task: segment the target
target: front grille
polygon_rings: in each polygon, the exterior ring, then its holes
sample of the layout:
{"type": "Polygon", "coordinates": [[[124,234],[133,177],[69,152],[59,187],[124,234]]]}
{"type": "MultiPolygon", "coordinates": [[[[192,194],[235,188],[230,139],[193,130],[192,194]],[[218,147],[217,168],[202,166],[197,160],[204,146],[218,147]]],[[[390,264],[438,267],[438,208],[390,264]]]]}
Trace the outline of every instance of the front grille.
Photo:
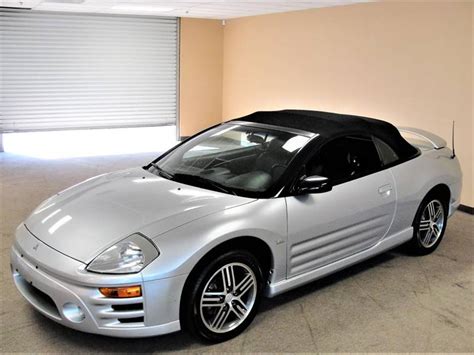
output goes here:
{"type": "Polygon", "coordinates": [[[104,296],[97,290],[97,294],[91,301],[92,305],[94,309],[94,313],[100,326],[112,327],[135,326],[145,326],[145,317],[143,297],[125,298],[122,299],[118,298],[108,298],[104,296]]]}
{"type": "Polygon", "coordinates": [[[113,305],[111,306],[113,310],[118,311],[128,311],[143,310],[143,303],[135,303],[133,304],[121,304],[113,305]]]}
{"type": "Polygon", "coordinates": [[[120,318],[117,320],[121,323],[143,323],[144,321],[144,317],[136,317],[134,318],[120,318]]]}
{"type": "Polygon", "coordinates": [[[15,273],[14,277],[18,288],[23,295],[33,304],[52,317],[57,319],[61,319],[61,317],[57,307],[55,303],[51,297],[37,288],[31,283],[25,280],[19,273],[15,273]]]}

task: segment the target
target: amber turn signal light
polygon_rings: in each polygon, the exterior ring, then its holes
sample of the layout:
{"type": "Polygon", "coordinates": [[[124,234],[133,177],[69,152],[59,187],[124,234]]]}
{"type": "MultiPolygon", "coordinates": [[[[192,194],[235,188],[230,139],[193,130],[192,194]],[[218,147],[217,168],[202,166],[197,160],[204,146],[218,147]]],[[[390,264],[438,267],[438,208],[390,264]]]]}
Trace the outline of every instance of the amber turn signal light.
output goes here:
{"type": "Polygon", "coordinates": [[[105,287],[99,288],[99,291],[105,296],[111,298],[126,298],[139,297],[142,295],[141,286],[139,285],[134,285],[136,286],[120,287],[105,287]]]}

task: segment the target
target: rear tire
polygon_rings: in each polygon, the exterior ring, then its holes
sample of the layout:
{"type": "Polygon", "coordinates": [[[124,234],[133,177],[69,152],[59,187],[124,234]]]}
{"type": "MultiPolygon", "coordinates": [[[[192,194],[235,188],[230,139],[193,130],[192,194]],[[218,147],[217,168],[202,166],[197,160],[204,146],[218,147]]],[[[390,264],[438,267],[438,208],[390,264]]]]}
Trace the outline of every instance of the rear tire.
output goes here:
{"type": "Polygon", "coordinates": [[[447,217],[448,213],[447,208],[447,202],[445,201],[436,194],[429,194],[423,200],[418,210],[413,223],[414,234],[412,239],[409,243],[410,249],[415,255],[426,255],[432,253],[438,247],[441,242],[445,232],[447,224],[447,217]]]}
{"type": "Polygon", "coordinates": [[[255,317],[262,293],[264,283],[262,269],[254,255],[245,250],[228,251],[214,259],[197,272],[185,289],[182,300],[181,313],[181,321],[183,328],[201,340],[216,343],[228,340],[238,335],[245,330],[255,317]]]}

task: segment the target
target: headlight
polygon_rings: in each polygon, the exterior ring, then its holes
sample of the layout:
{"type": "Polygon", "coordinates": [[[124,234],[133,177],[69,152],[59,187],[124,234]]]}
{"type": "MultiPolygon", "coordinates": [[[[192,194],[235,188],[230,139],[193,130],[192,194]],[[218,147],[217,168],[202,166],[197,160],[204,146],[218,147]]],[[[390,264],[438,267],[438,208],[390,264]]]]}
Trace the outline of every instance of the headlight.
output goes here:
{"type": "Polygon", "coordinates": [[[152,242],[140,234],[134,234],[121,241],[104,251],[89,264],[86,269],[89,271],[100,273],[116,274],[135,273],[139,272],[160,254],[159,252],[152,242]]]}

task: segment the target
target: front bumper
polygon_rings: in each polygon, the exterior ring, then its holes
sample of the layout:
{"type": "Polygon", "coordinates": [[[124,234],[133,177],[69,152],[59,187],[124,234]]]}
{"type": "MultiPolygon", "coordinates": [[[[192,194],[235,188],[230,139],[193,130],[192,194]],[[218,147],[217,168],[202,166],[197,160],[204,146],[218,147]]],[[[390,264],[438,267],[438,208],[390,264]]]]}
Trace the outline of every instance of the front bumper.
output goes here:
{"type": "Polygon", "coordinates": [[[165,334],[180,330],[179,317],[179,306],[181,291],[186,275],[158,280],[144,281],[139,273],[132,282],[127,274],[122,278],[117,275],[109,276],[85,272],[85,265],[54,250],[31,235],[23,225],[17,229],[17,237],[11,252],[11,265],[14,282],[18,290],[30,304],[47,317],[65,326],[85,332],[120,337],[144,337],[165,334]],[[127,286],[139,284],[142,288],[143,297],[117,299],[104,297],[97,288],[104,286],[127,286]],[[69,273],[71,277],[65,277],[64,273],[69,273]],[[102,277],[105,283],[100,283],[102,277]]]}

